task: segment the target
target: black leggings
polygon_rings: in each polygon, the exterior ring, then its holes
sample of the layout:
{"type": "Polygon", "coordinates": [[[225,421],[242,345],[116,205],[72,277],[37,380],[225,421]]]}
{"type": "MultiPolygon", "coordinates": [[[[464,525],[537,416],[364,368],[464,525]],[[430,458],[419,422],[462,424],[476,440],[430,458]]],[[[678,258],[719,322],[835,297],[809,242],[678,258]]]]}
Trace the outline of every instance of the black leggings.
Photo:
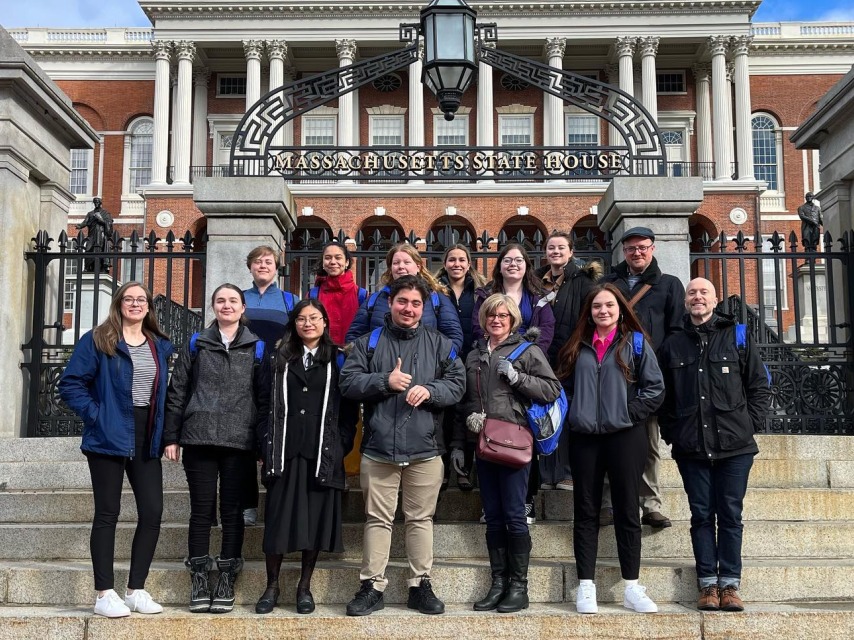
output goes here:
{"type": "Polygon", "coordinates": [[[183,450],[183,463],[189,487],[191,507],[188,540],[189,557],[194,558],[208,555],[210,544],[210,532],[217,499],[217,483],[219,479],[219,506],[222,529],[222,544],[220,556],[223,560],[241,557],[244,535],[243,515],[245,486],[249,474],[247,467],[255,468],[254,452],[214,446],[186,446],[183,450]]]}
{"type": "MultiPolygon", "coordinates": [[[[137,527],[133,539],[127,588],[132,589],[144,588],[159,537],[163,506],[163,489],[161,459],[146,459],[141,446],[137,442],[137,456],[130,458],[86,452],[91,478],[95,509],[90,538],[90,547],[96,590],[101,591],[115,588],[113,571],[116,527],[120,511],[123,480],[126,473],[134,494],[138,516],[137,527]]],[[[136,408],[134,414],[137,431],[144,433],[148,415],[148,407],[136,408]]]]}

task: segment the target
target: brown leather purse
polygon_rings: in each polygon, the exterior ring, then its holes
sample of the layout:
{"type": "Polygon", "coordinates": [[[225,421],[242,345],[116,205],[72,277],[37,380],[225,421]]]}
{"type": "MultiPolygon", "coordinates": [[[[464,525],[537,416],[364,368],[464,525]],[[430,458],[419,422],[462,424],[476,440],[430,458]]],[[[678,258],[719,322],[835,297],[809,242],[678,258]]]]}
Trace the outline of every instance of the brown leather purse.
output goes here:
{"type": "MultiPolygon", "coordinates": [[[[525,425],[521,425],[494,418],[486,418],[479,435],[476,451],[478,458],[512,468],[522,468],[532,460],[533,452],[533,436],[531,430],[525,425]]],[[[484,413],[482,396],[480,386],[480,369],[478,369],[477,383],[478,387],[478,393],[484,413]]]]}

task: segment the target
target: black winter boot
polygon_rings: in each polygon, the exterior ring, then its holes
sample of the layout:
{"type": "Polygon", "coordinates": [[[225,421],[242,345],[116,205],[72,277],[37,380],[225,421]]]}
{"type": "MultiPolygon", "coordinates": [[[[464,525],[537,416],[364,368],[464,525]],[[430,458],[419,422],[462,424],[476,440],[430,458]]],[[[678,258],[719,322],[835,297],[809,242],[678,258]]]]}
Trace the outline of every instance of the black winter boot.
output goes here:
{"type": "Polygon", "coordinates": [[[491,587],[485,597],[473,605],[474,611],[487,611],[494,610],[505,596],[508,585],[507,539],[505,531],[491,533],[486,534],[492,579],[491,587]]]}
{"type": "Polygon", "coordinates": [[[209,583],[209,572],[212,567],[213,559],[209,556],[203,556],[194,558],[186,558],[184,562],[191,574],[191,594],[189,610],[194,613],[209,612],[211,604],[211,595],[209,583]]]}
{"type": "Polygon", "coordinates": [[[219,572],[219,578],[211,600],[210,613],[227,613],[233,610],[235,597],[234,590],[234,586],[238,573],[242,570],[244,562],[242,558],[224,559],[217,557],[216,560],[219,572]]]}
{"type": "Polygon", "coordinates": [[[527,590],[527,576],[532,545],[530,535],[526,534],[522,536],[510,536],[508,547],[509,583],[506,595],[497,608],[498,613],[507,613],[516,612],[529,607],[529,600],[527,590]]]}

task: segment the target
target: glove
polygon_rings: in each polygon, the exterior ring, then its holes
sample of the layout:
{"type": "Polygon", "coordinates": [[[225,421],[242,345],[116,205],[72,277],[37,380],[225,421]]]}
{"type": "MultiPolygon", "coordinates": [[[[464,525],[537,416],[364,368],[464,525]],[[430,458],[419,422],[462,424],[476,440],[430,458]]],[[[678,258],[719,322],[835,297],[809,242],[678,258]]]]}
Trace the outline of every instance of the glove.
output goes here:
{"type": "Polygon", "coordinates": [[[519,374],[510,361],[506,360],[500,360],[497,366],[497,373],[507,379],[511,385],[515,384],[519,378],[519,374]]]}
{"type": "Polygon", "coordinates": [[[450,454],[450,459],[453,470],[459,475],[466,475],[464,467],[464,452],[460,449],[453,449],[450,454]]]}

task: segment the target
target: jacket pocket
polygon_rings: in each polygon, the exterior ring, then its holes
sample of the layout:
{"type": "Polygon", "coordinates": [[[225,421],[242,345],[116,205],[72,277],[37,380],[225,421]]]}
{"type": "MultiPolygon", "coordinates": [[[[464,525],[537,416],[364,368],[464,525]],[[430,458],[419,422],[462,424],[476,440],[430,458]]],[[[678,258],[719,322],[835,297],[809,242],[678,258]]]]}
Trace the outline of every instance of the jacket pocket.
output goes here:
{"type": "Polygon", "coordinates": [[[720,352],[710,353],[708,358],[710,389],[710,401],[716,409],[723,412],[731,411],[741,408],[746,402],[741,379],[738,354],[734,349],[720,352]]]}

